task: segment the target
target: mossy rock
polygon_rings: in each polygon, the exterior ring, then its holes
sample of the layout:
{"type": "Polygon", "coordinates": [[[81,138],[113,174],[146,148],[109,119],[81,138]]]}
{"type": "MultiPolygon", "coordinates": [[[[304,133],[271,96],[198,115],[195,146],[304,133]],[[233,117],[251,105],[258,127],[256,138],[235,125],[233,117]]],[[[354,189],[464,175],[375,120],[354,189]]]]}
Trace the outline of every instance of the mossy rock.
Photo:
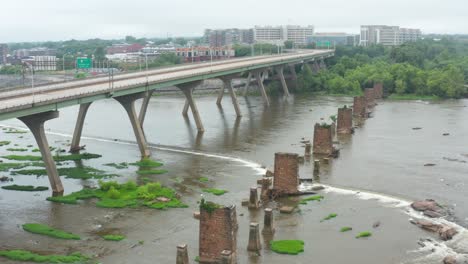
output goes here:
{"type": "Polygon", "coordinates": [[[43,255],[24,250],[0,250],[0,256],[4,257],[11,260],[17,261],[43,263],[84,263],[90,259],[89,257],[85,256],[80,253],[73,253],[69,255],[43,255]]]}
{"type": "Polygon", "coordinates": [[[57,229],[55,229],[46,225],[34,223],[26,223],[28,224],[23,224],[22,226],[24,230],[32,233],[44,235],[56,238],[63,239],[80,240],[80,236],[57,229]]]}
{"type": "Polygon", "coordinates": [[[363,238],[372,236],[372,233],[367,231],[363,232],[357,233],[359,234],[355,237],[357,238],[360,239],[358,238],[363,238]]]}
{"type": "Polygon", "coordinates": [[[229,191],[225,190],[224,190],[212,188],[206,188],[202,190],[203,192],[208,193],[215,194],[213,195],[219,196],[223,195],[229,191]]]}
{"type": "Polygon", "coordinates": [[[319,195],[315,195],[315,196],[308,197],[303,199],[301,199],[300,204],[304,204],[303,205],[307,204],[307,202],[312,201],[318,201],[320,202],[323,198],[324,200],[324,196],[319,195]]]}
{"type": "Polygon", "coordinates": [[[37,187],[29,185],[16,185],[16,184],[14,185],[2,186],[1,188],[6,190],[25,191],[33,192],[38,191],[45,191],[49,189],[48,187],[44,186],[39,186],[37,187]]]}
{"type": "Polygon", "coordinates": [[[124,237],[126,236],[120,235],[104,235],[103,238],[104,240],[113,241],[120,241],[126,238],[124,237]]]}
{"type": "Polygon", "coordinates": [[[89,188],[60,197],[51,197],[47,198],[48,201],[69,204],[77,204],[79,200],[84,200],[93,198],[97,198],[96,206],[106,208],[130,208],[147,207],[155,209],[182,208],[188,207],[179,200],[174,190],[163,186],[159,183],[148,183],[144,185],[138,186],[133,182],[130,181],[124,184],[120,184],[114,181],[105,182],[99,181],[100,187],[99,189],[89,189],[89,188]]]}
{"type": "Polygon", "coordinates": [[[304,252],[304,241],[300,240],[279,240],[275,241],[270,241],[270,246],[271,250],[277,253],[282,254],[296,255],[302,252],[304,252]]]}
{"type": "Polygon", "coordinates": [[[321,220],[321,222],[325,221],[330,220],[337,217],[337,214],[336,213],[332,213],[330,214],[326,217],[321,220]]]}

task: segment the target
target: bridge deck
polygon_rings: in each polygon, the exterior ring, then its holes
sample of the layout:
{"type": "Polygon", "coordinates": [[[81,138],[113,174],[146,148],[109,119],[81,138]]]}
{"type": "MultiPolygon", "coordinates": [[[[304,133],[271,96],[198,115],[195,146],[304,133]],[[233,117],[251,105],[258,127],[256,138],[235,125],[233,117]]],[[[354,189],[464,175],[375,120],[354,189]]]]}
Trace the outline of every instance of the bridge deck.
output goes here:
{"type": "Polygon", "coordinates": [[[207,62],[194,65],[184,65],[155,70],[125,74],[115,76],[111,86],[108,77],[102,77],[42,86],[34,89],[30,88],[16,90],[0,93],[0,120],[19,117],[52,110],[56,110],[63,107],[95,101],[111,97],[126,95],[194,81],[218,77],[268,67],[292,63],[298,63],[304,60],[318,59],[333,56],[335,52],[328,50],[314,50],[312,51],[304,51],[292,54],[286,54],[271,56],[252,57],[212,63],[207,62]]]}

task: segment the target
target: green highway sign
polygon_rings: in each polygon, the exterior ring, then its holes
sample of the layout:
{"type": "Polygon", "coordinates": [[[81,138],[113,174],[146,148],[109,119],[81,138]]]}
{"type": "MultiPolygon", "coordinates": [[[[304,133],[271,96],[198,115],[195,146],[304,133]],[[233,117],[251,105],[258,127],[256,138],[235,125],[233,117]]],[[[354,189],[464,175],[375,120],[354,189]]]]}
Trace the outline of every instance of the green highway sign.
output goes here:
{"type": "Polygon", "coordinates": [[[316,44],[316,46],[320,47],[323,46],[330,46],[330,41],[317,41],[316,44]]]}
{"type": "Polygon", "coordinates": [[[77,58],[76,63],[78,69],[88,69],[92,68],[92,59],[88,58],[77,58]]]}

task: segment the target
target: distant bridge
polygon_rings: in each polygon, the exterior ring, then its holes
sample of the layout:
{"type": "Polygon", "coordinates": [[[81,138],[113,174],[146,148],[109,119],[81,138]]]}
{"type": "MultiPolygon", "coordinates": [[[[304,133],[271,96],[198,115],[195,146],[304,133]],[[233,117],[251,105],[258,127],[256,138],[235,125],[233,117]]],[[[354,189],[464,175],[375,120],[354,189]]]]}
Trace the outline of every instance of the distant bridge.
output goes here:
{"type": "Polygon", "coordinates": [[[75,105],[80,105],[79,112],[70,151],[78,151],[80,140],[85,118],[90,105],[95,101],[110,98],[117,100],[126,110],[130,119],[140,150],[142,157],[149,157],[150,153],[143,130],[143,125],[148,104],[152,94],[156,90],[171,86],[176,86],[186,95],[186,103],[183,110],[183,115],[187,117],[189,108],[191,109],[198,131],[203,133],[204,129],[195,101],[192,96],[194,88],[206,79],[218,78],[222,80],[224,84],[220,89],[216,104],[220,105],[226,88],[228,90],[238,118],[241,114],[235,91],[231,83],[232,79],[238,77],[243,73],[249,73],[245,90],[250,85],[251,79],[255,77],[265,105],[269,106],[269,100],[263,84],[265,72],[269,69],[274,69],[280,79],[285,96],[289,95],[283,71],[287,67],[295,80],[297,78],[294,65],[305,63],[313,63],[314,70],[324,66],[323,60],[334,55],[334,50],[308,50],[294,53],[266,56],[260,56],[214,62],[207,62],[196,64],[182,65],[160,69],[102,77],[45,85],[34,88],[27,88],[11,90],[0,92],[0,121],[13,118],[17,118],[24,122],[34,135],[46,166],[49,178],[53,191],[57,193],[63,193],[63,188],[44,133],[44,125],[45,121],[58,117],[58,109],[75,105]],[[143,104],[138,114],[135,105],[137,99],[143,99],[143,104]]]}

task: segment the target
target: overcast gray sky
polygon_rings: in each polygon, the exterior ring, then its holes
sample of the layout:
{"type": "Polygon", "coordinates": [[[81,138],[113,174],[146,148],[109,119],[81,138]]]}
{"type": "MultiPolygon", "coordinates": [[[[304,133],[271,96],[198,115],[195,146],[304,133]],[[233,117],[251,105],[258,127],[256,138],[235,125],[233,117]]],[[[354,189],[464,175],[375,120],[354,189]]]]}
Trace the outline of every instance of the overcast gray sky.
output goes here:
{"type": "Polygon", "coordinates": [[[420,28],[425,33],[468,33],[468,0],[298,0],[181,0],[26,0],[1,0],[0,21],[0,42],[38,41],[99,38],[122,38],[127,35],[139,37],[192,36],[200,36],[205,28],[228,28],[232,27],[247,28],[256,25],[281,25],[285,24],[314,25],[317,32],[334,31],[358,33],[360,24],[384,24],[420,28]]]}

